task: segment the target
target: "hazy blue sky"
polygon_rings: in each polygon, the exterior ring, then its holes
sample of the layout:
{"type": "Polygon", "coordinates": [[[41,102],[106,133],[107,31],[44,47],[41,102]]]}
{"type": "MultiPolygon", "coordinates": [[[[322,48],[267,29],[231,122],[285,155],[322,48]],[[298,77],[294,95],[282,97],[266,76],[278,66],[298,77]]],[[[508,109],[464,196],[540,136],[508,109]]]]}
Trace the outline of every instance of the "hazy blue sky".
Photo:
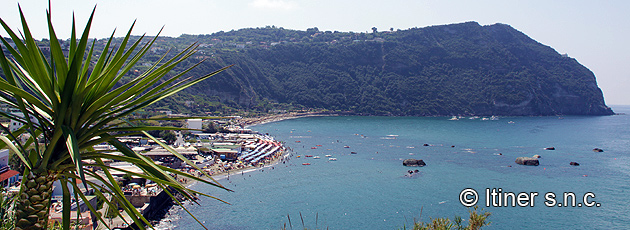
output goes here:
{"type": "MultiPolygon", "coordinates": [[[[272,25],[289,29],[303,30],[317,26],[320,30],[341,31],[370,31],[372,27],[377,27],[379,31],[456,23],[468,21],[476,21],[483,25],[498,23],[507,23],[538,41],[574,58],[593,71],[609,105],[630,105],[630,12],[630,1],[622,0],[613,1],[601,0],[594,1],[566,0],[528,0],[524,1],[494,0],[473,1],[469,0],[390,0],[386,1],[300,0],[107,0],[100,1],[85,0],[52,0],[53,21],[59,37],[68,38],[73,10],[79,27],[83,27],[93,7],[97,6],[91,37],[102,38],[107,37],[118,27],[117,36],[123,36],[133,21],[137,20],[134,34],[154,34],[164,25],[163,35],[176,37],[182,34],[210,34],[218,31],[272,25]]],[[[17,6],[19,1],[36,37],[41,38],[47,36],[45,21],[46,0],[1,0],[0,17],[14,29],[20,25],[17,6]]]]}

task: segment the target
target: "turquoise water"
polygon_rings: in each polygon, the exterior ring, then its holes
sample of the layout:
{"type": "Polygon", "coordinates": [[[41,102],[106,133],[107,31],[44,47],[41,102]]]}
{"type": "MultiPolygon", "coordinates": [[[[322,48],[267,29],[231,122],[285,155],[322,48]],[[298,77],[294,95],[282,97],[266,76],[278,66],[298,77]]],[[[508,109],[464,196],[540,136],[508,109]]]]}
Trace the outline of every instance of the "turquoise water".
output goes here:
{"type": "MultiPolygon", "coordinates": [[[[296,119],[254,126],[254,130],[270,134],[294,150],[292,159],[286,163],[240,175],[231,175],[229,179],[220,182],[236,192],[228,193],[199,184],[194,188],[226,200],[230,206],[208,198],[200,200],[201,206],[186,206],[211,229],[280,229],[284,226],[302,229],[301,213],[305,228],[314,229],[397,229],[412,225],[414,219],[428,221],[430,217],[467,217],[469,209],[460,203],[459,195],[465,188],[472,188],[479,193],[479,206],[492,213],[489,219],[492,223],[487,229],[630,229],[630,163],[630,115],[594,117],[587,116],[553,117],[502,117],[498,120],[464,119],[451,121],[444,117],[315,117],[296,119]],[[486,188],[501,188],[503,192],[526,193],[538,192],[532,206],[486,207],[486,188]],[[598,207],[546,207],[545,193],[557,194],[556,201],[562,203],[563,192],[573,192],[581,205],[584,194],[591,191],[595,196],[588,199],[589,204],[599,203],[598,207]],[[522,166],[514,163],[515,157],[541,155],[539,166],[522,166]],[[424,159],[428,166],[420,168],[403,167],[401,161],[408,158],[424,159]],[[419,169],[419,173],[410,177],[406,176],[408,169],[419,169]],[[327,161],[326,154],[332,154],[338,161],[327,161]],[[304,155],[321,155],[321,159],[305,158],[304,155]],[[593,153],[592,148],[601,148],[605,152],[593,153]],[[581,166],[569,166],[571,161],[578,162],[581,166]],[[557,149],[552,152],[543,148],[552,146],[557,149]]],[[[199,225],[182,210],[176,212],[181,218],[171,223],[178,229],[200,229],[199,225]]],[[[618,113],[630,113],[630,106],[612,107],[618,113]]]]}

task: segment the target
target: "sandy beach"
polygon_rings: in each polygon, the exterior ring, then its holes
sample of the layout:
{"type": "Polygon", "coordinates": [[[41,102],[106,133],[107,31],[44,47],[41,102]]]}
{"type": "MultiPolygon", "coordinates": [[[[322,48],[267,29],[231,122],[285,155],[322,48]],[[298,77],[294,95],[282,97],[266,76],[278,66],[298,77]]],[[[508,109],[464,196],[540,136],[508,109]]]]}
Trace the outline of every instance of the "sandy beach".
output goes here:
{"type": "Polygon", "coordinates": [[[263,124],[273,122],[304,117],[325,116],[338,116],[338,113],[328,112],[289,112],[291,113],[277,114],[264,116],[260,117],[246,118],[240,118],[237,123],[242,127],[248,127],[260,124],[263,124]]]}
{"type": "MultiPolygon", "coordinates": [[[[234,175],[249,172],[274,166],[283,160],[287,160],[291,153],[291,150],[284,150],[278,157],[274,157],[270,162],[266,163],[261,166],[245,166],[245,167],[228,170],[220,170],[218,165],[213,165],[208,169],[213,171],[212,175],[210,175],[213,179],[219,181],[228,178],[229,175],[234,175]]],[[[187,180],[182,182],[187,188],[193,185],[199,181],[193,180],[187,180]]],[[[205,179],[209,179],[203,174],[198,178],[205,179]]],[[[195,174],[190,174],[193,175],[195,174]]]]}

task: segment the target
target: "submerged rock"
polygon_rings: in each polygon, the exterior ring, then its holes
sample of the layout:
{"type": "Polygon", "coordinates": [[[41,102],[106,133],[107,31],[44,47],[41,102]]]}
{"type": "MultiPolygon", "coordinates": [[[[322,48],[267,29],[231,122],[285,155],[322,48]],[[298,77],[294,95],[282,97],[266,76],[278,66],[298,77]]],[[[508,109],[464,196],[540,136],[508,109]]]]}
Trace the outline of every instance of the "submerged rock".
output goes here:
{"type": "Polygon", "coordinates": [[[426,166],[426,163],[421,159],[418,160],[414,159],[407,159],[403,161],[403,166],[417,167],[421,167],[426,166]]]}
{"type": "Polygon", "coordinates": [[[539,162],[537,158],[527,157],[517,157],[515,161],[517,164],[524,165],[538,166],[539,164],[539,162]]]}

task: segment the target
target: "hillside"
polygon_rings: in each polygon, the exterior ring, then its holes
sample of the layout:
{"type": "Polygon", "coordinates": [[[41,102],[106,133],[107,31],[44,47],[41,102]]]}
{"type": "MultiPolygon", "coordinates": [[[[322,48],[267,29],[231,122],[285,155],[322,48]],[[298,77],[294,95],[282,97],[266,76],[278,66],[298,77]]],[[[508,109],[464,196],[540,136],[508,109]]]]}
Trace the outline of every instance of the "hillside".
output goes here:
{"type": "Polygon", "coordinates": [[[183,36],[175,40],[198,41],[203,45],[219,41],[234,41],[226,48],[215,47],[209,58],[196,72],[206,72],[228,64],[236,64],[230,70],[191,89],[188,93],[218,100],[225,104],[239,108],[261,109],[261,103],[273,102],[332,110],[349,111],[360,114],[429,116],[438,115],[607,115],[613,113],[604,103],[603,97],[592,72],[572,58],[561,55],[551,48],[541,44],[509,26],[502,24],[482,26],[474,22],[395,31],[360,33],[320,32],[316,28],[305,31],[295,31],[278,28],[247,29],[210,35],[183,36]]]}
{"type": "MultiPolygon", "coordinates": [[[[303,109],[314,108],[368,115],[436,116],[441,115],[609,115],[614,113],[606,105],[593,73],[574,59],[560,54],[553,49],[538,42],[508,25],[502,24],[482,26],[475,22],[399,30],[354,32],[320,31],[316,28],[300,31],[273,27],[244,29],[205,35],[183,35],[176,38],[160,37],[145,61],[155,60],[170,48],[176,51],[194,42],[200,45],[199,53],[188,61],[181,70],[203,59],[207,59],[189,74],[201,75],[231,64],[236,65],[227,71],[197,85],[153,107],[197,114],[208,112],[226,113],[236,111],[265,112],[275,109],[303,109]]],[[[148,66],[141,66],[132,75],[140,73],[148,66]]]]}

